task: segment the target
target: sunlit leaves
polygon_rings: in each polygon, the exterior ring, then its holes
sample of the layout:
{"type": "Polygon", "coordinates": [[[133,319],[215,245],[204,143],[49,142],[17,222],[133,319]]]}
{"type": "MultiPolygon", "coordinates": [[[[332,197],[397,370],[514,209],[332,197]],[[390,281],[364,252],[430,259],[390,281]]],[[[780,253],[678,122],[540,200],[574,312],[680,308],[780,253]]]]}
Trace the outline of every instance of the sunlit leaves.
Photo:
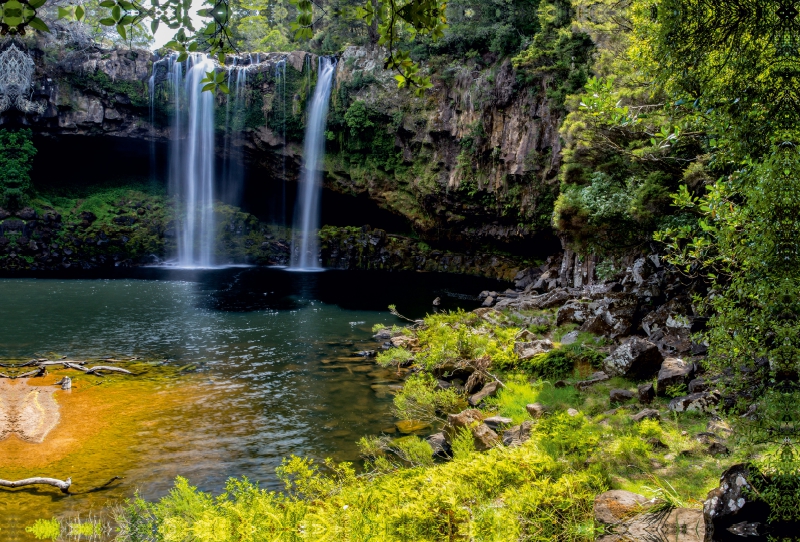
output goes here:
{"type": "Polygon", "coordinates": [[[202,91],[219,91],[227,95],[230,91],[228,86],[225,82],[226,73],[223,71],[216,72],[214,71],[205,72],[205,76],[201,81],[202,85],[202,91]]]}

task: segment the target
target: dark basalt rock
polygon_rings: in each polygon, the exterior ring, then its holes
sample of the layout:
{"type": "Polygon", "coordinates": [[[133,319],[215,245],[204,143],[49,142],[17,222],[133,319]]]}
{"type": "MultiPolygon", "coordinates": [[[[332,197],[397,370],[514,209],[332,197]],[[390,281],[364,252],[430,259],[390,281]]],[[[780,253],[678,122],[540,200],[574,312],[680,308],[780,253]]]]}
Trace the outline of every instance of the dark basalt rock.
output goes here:
{"type": "Polygon", "coordinates": [[[747,494],[747,490],[751,488],[749,480],[751,473],[749,468],[743,464],[737,464],[727,469],[721,476],[719,486],[710,491],[704,504],[703,511],[706,529],[706,542],[727,542],[742,539],[736,532],[740,529],[729,530],[736,525],[759,523],[763,524],[768,516],[769,510],[765,503],[752,500],[747,494]]]}
{"type": "Polygon", "coordinates": [[[624,376],[639,380],[652,377],[659,369],[663,358],[656,345],[640,337],[632,337],[621,345],[608,357],[603,361],[604,371],[611,376],[624,376]]]}

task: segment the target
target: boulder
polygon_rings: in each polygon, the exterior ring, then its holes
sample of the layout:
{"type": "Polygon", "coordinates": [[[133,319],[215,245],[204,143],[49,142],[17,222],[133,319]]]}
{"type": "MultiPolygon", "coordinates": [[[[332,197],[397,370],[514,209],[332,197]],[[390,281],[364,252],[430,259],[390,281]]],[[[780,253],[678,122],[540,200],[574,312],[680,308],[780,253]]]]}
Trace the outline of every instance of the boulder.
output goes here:
{"type": "Polygon", "coordinates": [[[634,282],[638,285],[642,285],[657,269],[653,261],[650,258],[642,257],[635,261],[631,269],[634,282]]]}
{"type": "Polygon", "coordinates": [[[634,393],[630,391],[622,389],[612,389],[610,392],[610,401],[613,403],[619,403],[626,402],[634,397],[634,393]]]}
{"type": "Polygon", "coordinates": [[[500,441],[499,437],[489,426],[484,423],[482,423],[472,428],[473,440],[477,451],[485,451],[495,446],[500,441]]]}
{"type": "Polygon", "coordinates": [[[627,293],[609,293],[600,299],[587,305],[586,309],[589,313],[579,330],[614,339],[630,333],[633,327],[633,322],[638,306],[638,299],[636,295],[627,293]]]}
{"type": "Polygon", "coordinates": [[[733,431],[729,424],[717,416],[712,416],[712,417],[707,424],[706,431],[720,436],[724,438],[733,435],[733,431]]]}
{"type": "Polygon", "coordinates": [[[668,406],[669,410],[676,412],[698,411],[703,412],[707,411],[719,402],[719,396],[706,392],[700,392],[672,399],[668,406]]]}
{"type": "Polygon", "coordinates": [[[560,308],[557,313],[556,324],[559,326],[571,323],[578,324],[582,324],[590,314],[587,303],[583,303],[577,300],[574,300],[567,303],[560,308]]]}
{"type": "Polygon", "coordinates": [[[660,420],[661,416],[659,411],[654,409],[643,409],[638,413],[630,417],[633,422],[640,422],[645,419],[660,420]]]}
{"type": "Polygon", "coordinates": [[[609,356],[603,362],[604,372],[612,376],[624,376],[635,379],[645,379],[651,377],[659,370],[663,358],[656,345],[649,341],[639,337],[631,337],[623,343],[609,356]]]}
{"type": "Polygon", "coordinates": [[[753,501],[748,498],[747,491],[751,488],[748,480],[751,474],[747,466],[743,464],[736,464],[725,471],[721,476],[719,486],[708,493],[703,509],[707,536],[709,540],[725,537],[732,527],[739,526],[733,530],[743,531],[747,529],[747,524],[764,523],[769,513],[768,505],[762,502],[753,501]]]}
{"type": "Polygon", "coordinates": [[[532,358],[537,355],[548,352],[553,349],[553,343],[548,339],[545,339],[528,342],[519,342],[515,344],[514,349],[520,359],[524,360],[532,358]]]}
{"type": "Polygon", "coordinates": [[[547,410],[545,406],[537,402],[537,403],[530,404],[526,405],[526,409],[529,414],[533,418],[537,418],[541,417],[545,414],[547,410]]]}
{"type": "Polygon", "coordinates": [[[708,391],[708,385],[704,378],[695,378],[689,382],[688,386],[688,390],[690,394],[694,393],[698,393],[708,391]]]}
{"type": "Polygon", "coordinates": [[[483,422],[491,428],[491,429],[496,431],[500,426],[509,425],[514,421],[510,418],[499,416],[492,416],[483,420],[483,422]]]}
{"type": "Polygon", "coordinates": [[[575,330],[568,333],[563,336],[559,342],[563,345],[568,345],[573,344],[577,342],[578,338],[579,331],[575,330]]]}
{"type": "Polygon", "coordinates": [[[433,455],[445,458],[452,457],[452,450],[450,445],[444,432],[438,432],[427,437],[426,439],[433,451],[433,455]]]}
{"type": "Polygon", "coordinates": [[[593,510],[595,519],[600,523],[611,525],[620,523],[639,512],[647,501],[644,496],[624,490],[611,490],[596,496],[594,500],[593,510]]]}
{"type": "Polygon", "coordinates": [[[417,341],[414,337],[403,335],[399,335],[397,336],[391,337],[390,342],[393,347],[402,347],[409,346],[417,342],[417,341]]]}
{"type": "Polygon", "coordinates": [[[482,304],[483,307],[490,307],[495,304],[494,303],[496,299],[491,296],[487,296],[484,300],[482,304]]]}
{"type": "Polygon", "coordinates": [[[526,421],[521,424],[504,431],[502,440],[504,445],[510,447],[518,446],[530,439],[533,423],[530,421],[526,421]]]}
{"type": "Polygon", "coordinates": [[[481,390],[469,397],[468,402],[471,406],[477,406],[481,401],[487,397],[494,396],[501,385],[497,382],[491,382],[486,384],[481,389],[481,390]]]}
{"type": "Polygon", "coordinates": [[[685,296],[679,296],[672,299],[644,316],[641,323],[642,328],[649,338],[656,330],[661,330],[666,333],[671,331],[673,332],[683,329],[688,329],[685,324],[689,323],[690,329],[692,319],[688,316],[692,314],[691,303],[685,296]]]}
{"type": "Polygon", "coordinates": [[[483,415],[480,410],[474,409],[468,409],[456,414],[448,414],[447,421],[450,426],[457,428],[469,427],[476,423],[482,422],[483,418],[483,415]]]}
{"type": "Polygon", "coordinates": [[[570,417],[575,417],[579,415],[580,414],[579,411],[573,408],[569,408],[566,412],[570,417]]]}
{"type": "Polygon", "coordinates": [[[655,397],[655,391],[652,383],[640,384],[637,388],[638,394],[638,401],[642,404],[650,404],[655,397]]]}
{"type": "Polygon", "coordinates": [[[685,362],[681,359],[672,357],[668,357],[662,363],[657,378],[657,392],[659,396],[666,396],[668,387],[683,384],[687,384],[693,372],[693,365],[685,362]]]}

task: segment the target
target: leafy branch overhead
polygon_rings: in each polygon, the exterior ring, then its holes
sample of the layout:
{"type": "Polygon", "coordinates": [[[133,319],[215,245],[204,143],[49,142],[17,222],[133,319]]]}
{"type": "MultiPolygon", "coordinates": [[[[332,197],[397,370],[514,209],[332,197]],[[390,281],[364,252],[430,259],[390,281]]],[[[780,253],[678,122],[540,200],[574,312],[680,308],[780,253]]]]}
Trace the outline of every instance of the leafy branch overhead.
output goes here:
{"type": "MultiPolygon", "coordinates": [[[[103,0],[96,5],[82,4],[57,7],[57,19],[84,23],[90,17],[104,27],[114,27],[123,40],[131,42],[135,31],[147,25],[152,33],[165,26],[176,33],[165,47],[178,53],[178,60],[183,62],[192,52],[206,52],[223,64],[226,55],[238,52],[232,40],[231,22],[233,9],[229,0],[206,0],[197,13],[203,20],[197,27],[192,12],[192,0],[149,0],[145,3],[137,0],[103,0]]],[[[358,21],[377,28],[377,44],[387,49],[385,68],[396,72],[395,78],[400,88],[413,87],[417,96],[433,86],[429,77],[422,74],[419,64],[411,58],[410,51],[404,48],[418,36],[427,36],[432,42],[442,38],[447,27],[446,2],[442,0],[364,0],[364,4],[354,9],[346,7],[332,14],[342,19],[358,21]]],[[[48,25],[36,16],[36,10],[44,6],[48,0],[9,0],[0,6],[0,34],[24,34],[26,27],[49,33],[48,25]]],[[[289,25],[296,39],[311,39],[314,35],[314,28],[328,12],[322,5],[312,0],[290,0],[296,9],[296,20],[289,25]],[[320,13],[315,19],[315,10],[320,13]]],[[[223,89],[221,85],[214,84],[209,90],[223,89]]]]}

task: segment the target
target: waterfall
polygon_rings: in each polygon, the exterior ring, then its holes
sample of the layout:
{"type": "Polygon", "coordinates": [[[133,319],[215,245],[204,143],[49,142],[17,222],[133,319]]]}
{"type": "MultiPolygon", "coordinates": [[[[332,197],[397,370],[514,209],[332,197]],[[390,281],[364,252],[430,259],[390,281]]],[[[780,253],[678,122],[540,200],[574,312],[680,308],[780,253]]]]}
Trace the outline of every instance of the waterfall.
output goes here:
{"type": "Polygon", "coordinates": [[[155,132],[155,83],[156,69],[159,59],[153,62],[153,72],[148,81],[149,114],[150,130],[149,155],[149,163],[150,179],[151,183],[156,183],[156,155],[155,132]]]}
{"type": "Polygon", "coordinates": [[[202,91],[202,80],[207,72],[215,70],[215,63],[202,54],[191,54],[187,62],[187,72],[184,82],[182,75],[183,68],[181,63],[173,61],[170,76],[174,98],[175,115],[171,137],[170,168],[170,191],[177,196],[183,211],[177,229],[178,267],[209,267],[213,265],[214,240],[215,232],[213,210],[214,184],[214,93],[202,91]]]}
{"type": "Polygon", "coordinates": [[[281,139],[283,146],[282,156],[281,195],[281,207],[280,224],[287,227],[286,204],[286,109],[286,59],[284,58],[277,63],[275,67],[276,91],[280,92],[282,108],[281,119],[282,126],[281,133],[281,139]]]}
{"type": "Polygon", "coordinates": [[[250,65],[238,65],[237,60],[234,56],[234,64],[228,71],[227,83],[230,91],[226,101],[226,122],[224,143],[225,147],[222,179],[223,183],[220,199],[233,205],[240,205],[244,176],[243,159],[240,151],[241,145],[237,149],[234,139],[244,130],[245,95],[249,66],[252,66],[252,57],[250,65]]]}
{"type": "Polygon", "coordinates": [[[320,56],[315,90],[308,108],[308,116],[304,144],[304,162],[298,189],[298,197],[292,247],[292,268],[300,270],[315,270],[320,269],[318,261],[318,237],[322,175],[325,141],[324,137],[331,90],[336,63],[335,59],[320,56]]]}

